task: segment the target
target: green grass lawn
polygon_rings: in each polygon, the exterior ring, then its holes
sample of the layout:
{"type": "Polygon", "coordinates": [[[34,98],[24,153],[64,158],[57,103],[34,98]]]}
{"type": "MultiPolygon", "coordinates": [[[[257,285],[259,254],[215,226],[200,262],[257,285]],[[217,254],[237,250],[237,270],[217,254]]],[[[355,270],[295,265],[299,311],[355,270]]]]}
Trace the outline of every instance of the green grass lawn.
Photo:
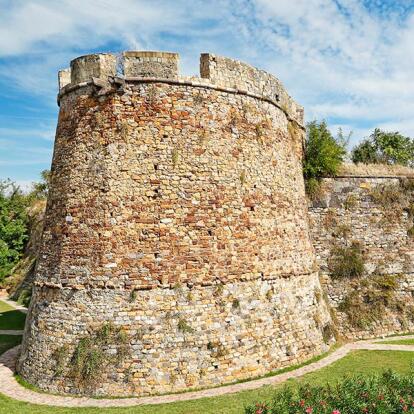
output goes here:
{"type": "MultiPolygon", "coordinates": [[[[191,401],[161,405],[141,406],[126,408],[60,408],[34,405],[17,401],[0,394],[0,414],[60,414],[64,413],[77,414],[188,414],[242,414],[244,406],[258,400],[270,400],[276,387],[266,386],[255,390],[248,391],[212,398],[207,398],[191,401]]],[[[308,374],[298,380],[290,380],[286,383],[294,387],[299,382],[322,383],[334,382],[346,375],[358,374],[369,374],[391,368],[401,373],[409,372],[411,363],[414,359],[414,353],[401,351],[355,351],[331,365],[316,372],[308,374]]],[[[0,353],[20,342],[21,336],[0,335],[0,353]]],[[[21,329],[25,316],[21,313],[22,317],[7,317],[8,329],[21,329]]],[[[0,320],[11,312],[9,306],[0,302],[0,320]]]]}
{"type": "Polygon", "coordinates": [[[25,314],[15,309],[6,303],[0,300],[0,330],[23,330],[26,316],[25,314]]]}
{"type": "Polygon", "coordinates": [[[414,338],[410,339],[405,339],[393,340],[383,341],[377,342],[383,344],[400,345],[414,345],[414,338]]]}
{"type": "Polygon", "coordinates": [[[17,335],[0,335],[0,354],[1,354],[10,348],[11,348],[21,343],[22,337],[23,336],[17,335]]]}

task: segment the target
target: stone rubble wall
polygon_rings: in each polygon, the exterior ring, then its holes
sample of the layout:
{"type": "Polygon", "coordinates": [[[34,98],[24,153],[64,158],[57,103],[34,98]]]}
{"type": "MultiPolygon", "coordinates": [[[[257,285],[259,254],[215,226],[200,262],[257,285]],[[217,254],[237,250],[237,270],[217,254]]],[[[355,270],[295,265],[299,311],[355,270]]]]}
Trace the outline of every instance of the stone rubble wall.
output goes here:
{"type": "MultiPolygon", "coordinates": [[[[110,321],[126,331],[132,351],[121,366],[110,372],[102,372],[102,382],[92,393],[98,395],[142,395],[216,385],[252,377],[305,360],[324,351],[333,340],[329,332],[330,316],[321,293],[309,232],[301,164],[304,133],[299,123],[293,123],[289,113],[267,97],[215,85],[211,79],[175,79],[175,57],[169,55],[157,61],[151,77],[146,78],[148,62],[135,56],[123,69],[146,77],[115,77],[117,60],[107,55],[77,58],[71,65],[71,83],[62,87],[59,96],[60,111],[52,167],[52,176],[40,257],[36,271],[35,285],[18,370],[25,379],[45,390],[76,393],[86,392],[75,385],[68,366],[57,375],[54,352],[65,344],[73,351],[78,341],[102,323],[110,321]]],[[[118,353],[115,345],[107,352],[118,353]]]]}
{"type": "Polygon", "coordinates": [[[129,290],[109,289],[78,290],[37,288],[34,300],[43,305],[43,310],[32,315],[32,322],[37,333],[26,339],[27,362],[20,370],[20,374],[46,391],[64,393],[80,393],[70,376],[55,376],[56,363],[51,355],[52,351],[65,344],[70,344],[69,354],[80,337],[88,336],[88,330],[110,320],[118,326],[122,326],[131,340],[132,353],[125,362],[108,373],[102,373],[102,380],[94,395],[145,395],[157,393],[166,393],[193,388],[214,386],[263,375],[274,370],[302,362],[327,350],[322,337],[320,324],[328,322],[325,304],[316,300],[315,293],[320,290],[317,274],[295,278],[267,281],[260,280],[225,284],[222,290],[215,286],[189,288],[185,285],[171,289],[139,290],[132,302],[129,290]],[[187,332],[182,332],[179,327],[180,320],[188,324],[187,332]]]}
{"type": "Polygon", "coordinates": [[[243,62],[224,57],[206,53],[201,55],[200,62],[200,72],[202,78],[207,78],[217,85],[225,87],[243,90],[267,97],[279,103],[282,108],[291,115],[292,118],[301,125],[304,125],[304,112],[303,107],[297,104],[288,94],[279,79],[264,71],[253,67],[243,62]]]}
{"type": "MultiPolygon", "coordinates": [[[[311,234],[324,287],[326,289],[331,306],[336,310],[350,290],[355,288],[355,281],[330,279],[329,260],[335,247],[349,245],[353,241],[361,242],[365,264],[365,271],[367,278],[379,275],[394,275],[398,277],[399,285],[396,292],[398,300],[407,306],[414,306],[414,241],[407,231],[413,224],[413,220],[405,210],[394,220],[387,219],[387,212],[369,195],[376,189],[381,189],[385,186],[399,186],[404,177],[350,177],[325,178],[322,182],[323,194],[318,200],[310,202],[309,211],[311,234]]],[[[343,336],[350,338],[365,338],[414,330],[414,321],[403,317],[398,311],[389,312],[383,320],[376,322],[368,329],[358,329],[349,325],[345,313],[337,311],[338,329],[343,336]]]]}

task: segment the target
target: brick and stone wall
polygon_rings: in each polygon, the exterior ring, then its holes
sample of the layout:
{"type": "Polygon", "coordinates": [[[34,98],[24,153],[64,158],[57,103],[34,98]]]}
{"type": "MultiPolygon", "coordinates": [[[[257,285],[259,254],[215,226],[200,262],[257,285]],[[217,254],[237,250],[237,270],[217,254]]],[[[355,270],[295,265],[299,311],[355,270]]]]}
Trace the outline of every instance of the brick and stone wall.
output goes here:
{"type": "MultiPolygon", "coordinates": [[[[363,338],[412,331],[414,327],[414,320],[412,312],[414,305],[414,241],[410,230],[414,224],[410,208],[412,201],[408,187],[412,188],[412,178],[396,177],[380,177],[344,176],[335,178],[325,178],[322,182],[322,192],[318,199],[310,202],[309,212],[312,240],[316,253],[321,276],[331,305],[336,311],[338,329],[343,336],[350,338],[363,338]],[[380,318],[364,326],[351,326],[345,312],[337,310],[346,297],[356,291],[364,292],[364,286],[376,277],[382,275],[389,275],[394,277],[398,285],[392,293],[395,297],[393,308],[388,308],[380,318]],[[354,242],[359,243],[362,250],[365,272],[360,278],[331,279],[330,260],[338,247],[348,247],[354,242]],[[396,205],[392,203],[391,196],[385,205],[378,200],[385,191],[395,192],[396,205]]],[[[363,299],[369,302],[370,297],[363,299]]]]}
{"type": "MultiPolygon", "coordinates": [[[[281,105],[276,96],[260,95],[258,90],[240,90],[216,84],[217,66],[212,80],[204,77],[209,71],[204,54],[201,62],[203,78],[184,78],[176,75],[176,55],[152,52],[150,56],[131,51],[124,54],[123,74],[118,72],[119,59],[111,55],[95,55],[78,58],[71,65],[71,82],[67,83],[68,71],[61,73],[60,110],[52,168],[52,178],[41,251],[18,370],[26,380],[50,392],[85,393],[70,373],[70,358],[80,340],[108,321],[121,328],[128,339],[129,354],[117,367],[102,370],[99,383],[90,392],[97,395],[143,395],[216,385],[253,377],[303,361],[326,350],[331,339],[329,333],[330,316],[321,293],[309,231],[301,165],[303,136],[303,119],[297,104],[281,105]],[[66,365],[57,368],[56,351],[65,348],[66,365]],[[153,71],[148,70],[152,61],[156,62],[153,71]]],[[[245,78],[251,75],[253,84],[265,73],[243,64],[245,78]]],[[[226,76],[241,63],[225,59],[220,64],[226,76]]],[[[107,344],[107,354],[118,354],[117,344],[107,344]]],[[[280,91],[282,85],[277,81],[274,88],[280,91]]],[[[273,78],[267,75],[268,87],[273,78]]]]}

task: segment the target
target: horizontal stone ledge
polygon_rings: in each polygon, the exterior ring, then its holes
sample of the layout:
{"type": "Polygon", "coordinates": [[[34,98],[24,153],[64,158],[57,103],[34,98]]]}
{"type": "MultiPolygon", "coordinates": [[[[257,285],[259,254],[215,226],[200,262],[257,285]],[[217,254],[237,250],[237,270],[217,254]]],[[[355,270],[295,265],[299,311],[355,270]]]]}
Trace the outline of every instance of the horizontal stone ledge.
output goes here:
{"type": "Polygon", "coordinates": [[[70,285],[35,281],[34,286],[41,288],[57,289],[61,290],[88,291],[94,290],[105,291],[130,292],[133,291],[164,290],[172,290],[177,289],[177,285],[191,289],[199,289],[211,287],[232,285],[237,284],[248,283],[257,281],[264,282],[274,282],[280,280],[295,279],[301,277],[309,277],[318,272],[308,272],[310,273],[290,274],[285,274],[270,278],[265,277],[261,277],[246,279],[239,279],[225,282],[217,281],[209,281],[205,283],[193,284],[188,282],[163,284],[118,286],[113,285],[109,286],[96,286],[87,283],[82,285],[70,285]]]}
{"type": "MultiPolygon", "coordinates": [[[[284,113],[288,121],[293,122],[301,129],[305,132],[305,127],[295,118],[290,115],[288,111],[277,101],[269,97],[252,93],[245,90],[225,87],[212,84],[207,81],[203,81],[200,77],[200,81],[196,80],[159,78],[149,77],[130,77],[120,78],[119,76],[113,79],[114,83],[119,84],[119,80],[122,79],[126,82],[135,83],[161,83],[182,86],[188,86],[215,90],[222,92],[238,95],[242,95],[267,102],[275,106],[284,113]]],[[[61,98],[71,92],[87,86],[96,86],[96,82],[92,81],[83,82],[75,85],[70,84],[63,87],[60,91],[57,97],[58,106],[61,98]]],[[[116,94],[117,90],[114,88],[111,92],[116,94]]],[[[108,80],[108,86],[111,84],[108,80]]]]}

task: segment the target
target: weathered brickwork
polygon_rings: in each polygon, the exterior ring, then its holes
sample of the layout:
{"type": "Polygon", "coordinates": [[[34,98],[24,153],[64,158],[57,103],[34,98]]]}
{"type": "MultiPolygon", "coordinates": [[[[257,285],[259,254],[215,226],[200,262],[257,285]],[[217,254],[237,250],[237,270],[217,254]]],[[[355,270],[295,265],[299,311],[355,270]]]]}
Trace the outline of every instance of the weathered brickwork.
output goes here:
{"type": "MultiPolygon", "coordinates": [[[[124,329],[130,351],[125,359],[110,370],[102,369],[101,382],[91,392],[97,395],[142,395],[216,385],[252,377],[305,360],[328,349],[330,318],[320,288],[309,232],[301,166],[303,134],[303,119],[294,105],[282,107],[278,101],[251,91],[227,89],[215,79],[181,78],[176,75],[177,55],[152,52],[148,60],[136,58],[143,52],[124,53],[124,76],[116,75],[119,61],[110,55],[82,57],[71,63],[71,84],[61,83],[60,110],[52,168],[52,183],[46,214],[42,250],[36,273],[35,287],[18,368],[24,378],[46,390],[76,393],[85,392],[71,377],[69,359],[81,338],[108,321],[124,329]],[[64,346],[69,358],[57,374],[55,353],[64,346]]],[[[108,344],[107,353],[117,354],[117,344],[108,344]]],[[[254,81],[265,72],[250,68],[254,81]]],[[[202,73],[206,64],[202,57],[202,73]]]]}
{"type": "MultiPolygon", "coordinates": [[[[401,177],[353,177],[324,178],[322,196],[316,201],[311,202],[309,210],[312,238],[315,249],[324,287],[327,291],[330,303],[337,312],[339,330],[342,335],[351,338],[371,337],[381,335],[388,335],[399,332],[414,330],[414,319],[412,314],[414,290],[414,242],[410,230],[414,226],[409,199],[405,209],[403,201],[397,200],[396,204],[384,205],[376,199],[387,190],[396,192],[405,198],[409,193],[404,182],[409,183],[409,179],[401,177]],[[399,285],[391,292],[395,297],[396,306],[388,309],[382,317],[366,326],[351,326],[345,312],[340,311],[344,299],[353,291],[363,289],[365,281],[381,275],[392,275],[399,285]],[[349,246],[355,241],[360,243],[364,260],[365,274],[361,278],[341,279],[331,279],[330,260],[336,248],[349,246]]],[[[371,298],[365,298],[368,302],[371,298]]]]}

